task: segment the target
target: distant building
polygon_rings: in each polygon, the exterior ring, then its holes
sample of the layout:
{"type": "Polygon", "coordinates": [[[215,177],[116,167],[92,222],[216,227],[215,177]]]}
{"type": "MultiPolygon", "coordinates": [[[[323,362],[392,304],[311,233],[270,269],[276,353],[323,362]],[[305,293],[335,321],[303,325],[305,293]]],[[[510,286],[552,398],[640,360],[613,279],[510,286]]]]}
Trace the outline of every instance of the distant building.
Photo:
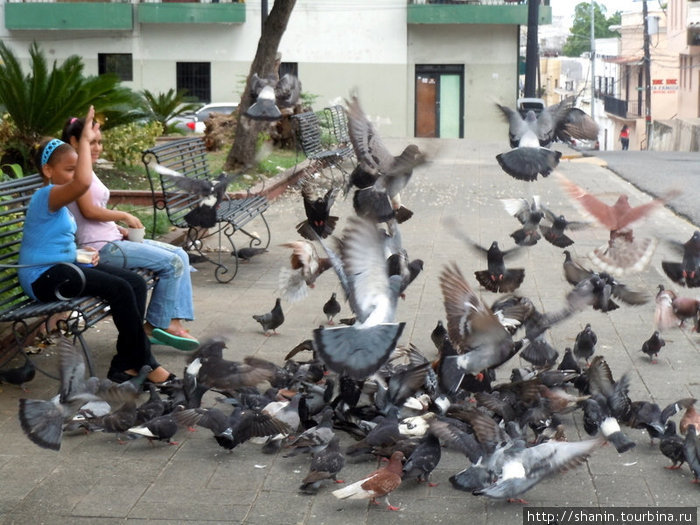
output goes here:
{"type": "MultiPolygon", "coordinates": [[[[527,3],[498,0],[471,2],[416,0],[370,0],[336,1],[298,0],[281,43],[282,70],[298,73],[305,93],[316,95],[315,110],[338,102],[356,87],[366,111],[378,123],[384,136],[413,136],[503,139],[505,126],[491,101],[514,105],[518,94],[518,43],[521,26],[527,23],[527,3]]],[[[88,75],[115,71],[132,88],[162,92],[172,88],[186,88],[202,102],[238,101],[256,49],[261,29],[261,4],[259,0],[236,3],[229,0],[192,2],[177,0],[92,2],[3,0],[0,12],[0,36],[26,63],[29,44],[36,39],[49,57],[60,61],[75,53],[83,58],[88,75]]],[[[541,25],[551,24],[551,9],[546,1],[539,8],[541,25]]]]}

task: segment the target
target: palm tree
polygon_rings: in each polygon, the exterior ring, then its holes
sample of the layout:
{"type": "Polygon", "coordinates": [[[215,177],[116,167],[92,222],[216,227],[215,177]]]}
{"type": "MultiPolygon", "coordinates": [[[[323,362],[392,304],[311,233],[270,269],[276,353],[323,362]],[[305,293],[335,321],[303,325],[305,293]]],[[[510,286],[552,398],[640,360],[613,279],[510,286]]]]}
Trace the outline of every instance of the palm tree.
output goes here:
{"type": "Polygon", "coordinates": [[[41,48],[35,42],[29,47],[30,63],[30,72],[25,74],[15,54],[4,43],[0,41],[0,104],[9,115],[14,126],[15,136],[3,144],[3,159],[19,162],[26,168],[30,167],[31,150],[46,136],[56,136],[60,133],[66,120],[71,117],[84,115],[89,105],[93,105],[104,129],[135,119],[143,119],[144,113],[138,109],[138,95],[129,89],[120,85],[120,80],[116,75],[84,76],[82,59],[75,55],[68,58],[59,66],[55,60],[50,70],[41,48]]]}
{"type": "Polygon", "coordinates": [[[195,111],[201,104],[189,102],[187,96],[187,90],[180,90],[176,91],[172,88],[166,93],[162,93],[154,94],[148,90],[143,90],[142,94],[145,100],[147,111],[151,120],[155,120],[161,123],[165,134],[175,130],[174,124],[168,125],[168,122],[173,118],[188,112],[195,111]]]}

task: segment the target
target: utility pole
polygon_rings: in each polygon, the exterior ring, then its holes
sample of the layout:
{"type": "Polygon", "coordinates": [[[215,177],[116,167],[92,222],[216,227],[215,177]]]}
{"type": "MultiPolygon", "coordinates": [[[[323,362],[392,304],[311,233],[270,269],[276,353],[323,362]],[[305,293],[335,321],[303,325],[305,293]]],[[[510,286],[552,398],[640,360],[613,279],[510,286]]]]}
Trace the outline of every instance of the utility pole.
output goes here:
{"type": "Polygon", "coordinates": [[[268,4],[267,0],[261,0],[261,32],[263,28],[264,30],[264,26],[268,16],[268,4]]]}
{"type": "Polygon", "coordinates": [[[650,68],[651,64],[650,49],[650,39],[648,23],[648,11],[647,0],[643,0],[643,37],[644,61],[643,65],[644,69],[644,80],[645,84],[644,88],[645,96],[645,125],[646,136],[645,149],[648,150],[650,144],[652,132],[651,109],[651,75],[650,68]]]}
{"type": "Polygon", "coordinates": [[[590,5],[590,16],[591,20],[590,31],[590,45],[591,75],[591,96],[590,115],[591,119],[595,121],[595,52],[596,54],[595,45],[595,21],[594,17],[595,13],[595,1],[591,0],[590,5]]]}
{"type": "Polygon", "coordinates": [[[540,0],[528,0],[528,27],[526,51],[524,97],[536,97],[536,77],[539,64],[538,41],[538,9],[540,0]]]}

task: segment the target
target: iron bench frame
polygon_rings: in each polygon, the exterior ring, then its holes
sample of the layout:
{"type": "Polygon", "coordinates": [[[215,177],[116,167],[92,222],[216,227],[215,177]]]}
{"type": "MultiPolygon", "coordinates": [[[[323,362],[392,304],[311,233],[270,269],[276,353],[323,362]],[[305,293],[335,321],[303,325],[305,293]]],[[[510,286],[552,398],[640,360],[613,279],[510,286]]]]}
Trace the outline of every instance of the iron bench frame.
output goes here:
{"type": "Polygon", "coordinates": [[[183,192],[173,181],[157,173],[152,167],[152,163],[157,163],[176,171],[185,176],[196,179],[213,181],[208,165],[204,140],[198,137],[193,137],[164,143],[144,151],[142,157],[147,173],[153,199],[153,231],[155,231],[157,210],[165,210],[171,224],[186,231],[185,249],[194,251],[205,260],[215,265],[215,277],[219,283],[228,283],[236,276],[239,265],[238,253],[232,237],[238,230],[248,237],[250,247],[268,247],[271,239],[270,229],[264,213],[270,205],[266,196],[251,194],[249,188],[245,197],[240,199],[232,199],[227,196],[216,208],[216,225],[211,228],[190,226],[184,217],[202,201],[203,197],[183,192]],[[259,216],[262,220],[266,230],[267,239],[263,246],[263,239],[245,229],[246,224],[259,216]],[[217,258],[212,258],[203,251],[204,240],[217,236],[217,258]],[[234,266],[232,270],[226,265],[223,258],[224,250],[224,238],[228,241],[234,266]]]}
{"type": "MultiPolygon", "coordinates": [[[[19,251],[22,239],[26,212],[33,193],[45,184],[39,173],[16,179],[0,181],[0,322],[10,323],[16,347],[13,351],[0,353],[0,366],[4,366],[20,352],[30,359],[25,350],[28,339],[40,325],[44,324],[48,333],[48,323],[55,314],[69,312],[68,318],[59,322],[59,329],[74,342],[79,341],[90,376],[95,374],[94,363],[90,349],[83,336],[85,331],[110,315],[109,305],[99,297],[83,296],[65,298],[60,294],[60,285],[56,291],[57,301],[47,302],[39,302],[27,296],[19,284],[18,269],[19,251]],[[36,320],[30,325],[27,321],[32,319],[36,320]]],[[[157,280],[152,273],[143,270],[137,271],[146,281],[148,289],[153,288],[157,280]]],[[[40,368],[33,362],[38,371],[55,379],[59,377],[40,368]]],[[[79,272],[79,266],[64,262],[79,272]]]]}

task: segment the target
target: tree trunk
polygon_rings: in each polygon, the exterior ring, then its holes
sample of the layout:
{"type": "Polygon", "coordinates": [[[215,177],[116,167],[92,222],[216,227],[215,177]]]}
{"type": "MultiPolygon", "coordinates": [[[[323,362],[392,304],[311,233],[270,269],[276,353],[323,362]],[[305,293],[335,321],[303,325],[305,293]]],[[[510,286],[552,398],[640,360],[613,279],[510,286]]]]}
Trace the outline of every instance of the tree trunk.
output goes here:
{"type": "Polygon", "coordinates": [[[238,120],[234,142],[227,157],[225,169],[233,170],[251,165],[254,160],[258,133],[270,123],[255,121],[245,116],[245,113],[252,103],[250,92],[251,75],[256,72],[261,78],[270,75],[277,76],[277,51],[281,40],[296,2],[296,0],[276,0],[263,26],[256,53],[250,69],[246,83],[246,87],[238,109],[238,120]]]}

